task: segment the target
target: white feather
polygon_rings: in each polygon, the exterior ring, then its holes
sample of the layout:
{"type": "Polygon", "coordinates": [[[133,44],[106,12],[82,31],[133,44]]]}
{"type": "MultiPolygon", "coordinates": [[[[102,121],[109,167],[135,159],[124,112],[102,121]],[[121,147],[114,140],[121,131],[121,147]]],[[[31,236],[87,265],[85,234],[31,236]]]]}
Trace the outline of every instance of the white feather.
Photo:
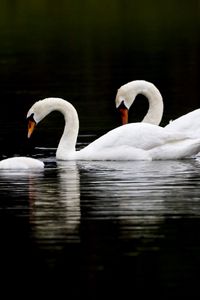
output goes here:
{"type": "Polygon", "coordinates": [[[166,159],[181,159],[197,153],[200,149],[200,139],[192,138],[190,135],[165,129],[156,125],[145,123],[133,123],[121,126],[110,131],[79,151],[76,151],[75,147],[79,128],[79,122],[77,113],[74,107],[68,102],[60,98],[46,98],[35,103],[30,109],[27,115],[27,117],[33,116],[34,120],[40,121],[53,110],[58,110],[64,115],[65,123],[64,131],[60,140],[56,153],[57,159],[66,160],[137,160],[166,159]]]}
{"type": "Polygon", "coordinates": [[[8,158],[1,161],[0,162],[0,169],[26,169],[24,170],[31,169],[43,169],[44,167],[44,163],[41,161],[40,160],[28,157],[11,157],[13,158],[8,158]]]}

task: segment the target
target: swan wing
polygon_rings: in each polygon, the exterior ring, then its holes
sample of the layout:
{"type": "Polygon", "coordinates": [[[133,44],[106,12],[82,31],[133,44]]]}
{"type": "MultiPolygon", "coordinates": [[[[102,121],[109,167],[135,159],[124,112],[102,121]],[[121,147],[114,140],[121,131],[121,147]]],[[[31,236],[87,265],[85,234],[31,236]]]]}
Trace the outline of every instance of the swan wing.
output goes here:
{"type": "Polygon", "coordinates": [[[159,126],[151,124],[145,123],[131,123],[116,128],[110,131],[87,146],[85,149],[101,150],[106,148],[110,148],[115,149],[113,148],[121,146],[125,146],[133,147],[141,149],[148,150],[153,148],[167,143],[172,141],[186,139],[189,137],[180,132],[175,132],[170,130],[166,130],[159,126]]]}
{"type": "Polygon", "coordinates": [[[173,151],[175,147],[176,143],[180,143],[180,148],[182,142],[185,141],[190,140],[190,138],[184,134],[178,132],[167,130],[159,126],[145,123],[129,123],[131,124],[124,125],[110,131],[83,149],[77,152],[77,159],[118,160],[139,160],[160,159],[173,159],[173,151]],[[163,151],[163,155],[159,154],[159,151],[163,151]]]}
{"type": "Polygon", "coordinates": [[[194,137],[200,137],[200,109],[197,109],[180,117],[171,122],[167,125],[165,127],[166,129],[173,130],[181,131],[194,137]]]}
{"type": "Polygon", "coordinates": [[[178,140],[173,142],[173,141],[167,143],[154,148],[148,151],[153,160],[160,160],[181,159],[188,158],[199,153],[200,149],[200,139],[193,139],[187,138],[189,139],[178,140]]]}
{"type": "Polygon", "coordinates": [[[90,147],[82,149],[81,151],[77,151],[75,159],[80,160],[116,160],[120,161],[123,160],[153,160],[149,152],[148,154],[148,151],[134,147],[133,147],[126,145],[123,145],[119,146],[114,147],[116,148],[108,147],[96,150],[95,149],[94,147],[90,147]]]}

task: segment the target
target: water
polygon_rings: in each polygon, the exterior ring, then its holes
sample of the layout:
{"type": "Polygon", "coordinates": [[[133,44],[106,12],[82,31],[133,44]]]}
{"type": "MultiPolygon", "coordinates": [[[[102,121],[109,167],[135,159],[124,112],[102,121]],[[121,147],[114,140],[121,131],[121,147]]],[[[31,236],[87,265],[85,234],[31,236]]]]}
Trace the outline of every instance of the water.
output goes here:
{"type": "Polygon", "coordinates": [[[200,161],[192,159],[180,161],[116,162],[56,162],[53,157],[43,158],[46,166],[44,172],[14,171],[2,171],[0,177],[0,184],[1,202],[0,206],[1,234],[1,248],[0,255],[4,286],[16,284],[21,294],[29,288],[33,293],[63,295],[72,299],[78,297],[86,297],[90,299],[99,299],[105,296],[125,296],[132,292],[143,296],[147,294],[157,296],[162,295],[162,299],[167,299],[172,296],[194,296],[198,291],[200,262],[199,257],[200,244],[199,233],[200,201],[199,195],[200,169],[200,161]]]}
{"type": "MultiPolygon", "coordinates": [[[[39,124],[31,140],[27,140],[26,112],[36,100],[51,96],[61,97],[71,102],[77,110],[80,121],[77,149],[82,148],[103,133],[119,125],[119,120],[115,108],[114,101],[117,90],[121,85],[135,79],[151,80],[159,89],[164,99],[164,113],[161,125],[166,125],[170,120],[199,107],[199,1],[135,1],[118,0],[84,1],[59,0],[55,3],[44,0],[14,1],[2,0],[0,12],[0,79],[1,91],[0,130],[0,159],[16,155],[29,155],[45,161],[45,171],[0,171],[0,248],[1,292],[13,297],[47,297],[51,295],[57,298],[113,299],[119,297],[126,299],[145,296],[161,299],[182,298],[192,299],[199,296],[200,240],[199,235],[200,211],[199,182],[200,160],[137,162],[56,162],[55,152],[64,124],[62,116],[55,112],[39,124]]],[[[144,98],[138,97],[129,115],[132,122],[141,120],[148,107],[144,98]]]]}

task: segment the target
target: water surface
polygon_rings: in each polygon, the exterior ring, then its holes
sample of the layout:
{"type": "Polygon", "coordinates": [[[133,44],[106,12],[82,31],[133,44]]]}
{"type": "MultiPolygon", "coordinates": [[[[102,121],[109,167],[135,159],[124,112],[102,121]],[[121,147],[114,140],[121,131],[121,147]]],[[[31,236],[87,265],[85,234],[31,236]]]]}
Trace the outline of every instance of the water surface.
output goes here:
{"type": "Polygon", "coordinates": [[[33,293],[39,291],[49,294],[54,293],[58,295],[62,293],[67,297],[86,297],[90,299],[99,299],[105,296],[125,296],[132,292],[157,296],[162,295],[162,299],[167,299],[173,295],[180,296],[186,295],[191,296],[198,292],[199,272],[200,263],[199,258],[200,243],[199,234],[200,199],[199,195],[200,169],[199,160],[135,162],[57,162],[52,158],[43,158],[46,167],[44,172],[10,171],[3,171],[0,175],[0,190],[1,202],[0,206],[1,234],[1,249],[0,253],[1,269],[4,275],[3,283],[10,285],[17,283],[20,290],[20,282],[24,293],[25,287],[34,288],[33,293]]]}

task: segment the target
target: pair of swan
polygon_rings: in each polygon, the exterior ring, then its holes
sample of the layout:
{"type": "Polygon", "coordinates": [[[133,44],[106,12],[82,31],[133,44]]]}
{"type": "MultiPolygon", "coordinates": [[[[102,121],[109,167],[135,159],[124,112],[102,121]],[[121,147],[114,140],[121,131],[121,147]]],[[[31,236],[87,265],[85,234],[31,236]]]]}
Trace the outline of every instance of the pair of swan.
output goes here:
{"type": "Polygon", "coordinates": [[[154,124],[159,124],[162,117],[163,109],[163,102],[159,91],[154,85],[145,81],[138,80],[121,87],[118,91],[116,99],[116,106],[119,107],[121,103],[126,107],[130,107],[130,99],[134,99],[138,93],[143,93],[149,100],[149,110],[143,122],[137,123],[131,123],[117,127],[102,136],[84,148],[78,151],[75,150],[79,127],[79,122],[77,113],[72,104],[60,98],[47,98],[36,102],[30,109],[27,115],[29,127],[28,132],[28,137],[30,137],[36,125],[50,113],[55,110],[59,111],[64,115],[65,123],[65,127],[56,152],[56,158],[62,160],[131,160],[182,159],[197,154],[200,150],[200,138],[194,135],[190,132],[185,132],[174,128],[170,128],[170,124],[164,128],[154,124]]]}
{"type": "MultiPolygon", "coordinates": [[[[28,138],[32,135],[35,127],[38,123],[54,110],[58,111],[63,114],[65,121],[65,127],[56,152],[56,158],[59,160],[153,160],[182,159],[197,154],[200,150],[200,139],[197,131],[194,135],[193,129],[195,128],[194,119],[198,116],[199,110],[194,111],[170,123],[164,128],[159,126],[163,112],[163,104],[162,97],[158,89],[151,83],[141,80],[136,80],[125,85],[120,88],[116,96],[116,106],[121,112],[123,125],[112,130],[102,136],[81,150],[76,151],[76,144],[79,128],[79,121],[77,112],[71,103],[60,98],[45,98],[34,103],[27,113],[28,125],[28,138]],[[147,114],[142,122],[126,124],[128,121],[128,110],[139,93],[145,95],[149,101],[149,109],[147,114]]],[[[16,158],[12,159],[8,162],[12,164],[16,158]]],[[[35,166],[37,169],[38,160],[35,160],[35,166]]],[[[2,161],[0,164],[0,168],[6,162],[2,161]]]]}

